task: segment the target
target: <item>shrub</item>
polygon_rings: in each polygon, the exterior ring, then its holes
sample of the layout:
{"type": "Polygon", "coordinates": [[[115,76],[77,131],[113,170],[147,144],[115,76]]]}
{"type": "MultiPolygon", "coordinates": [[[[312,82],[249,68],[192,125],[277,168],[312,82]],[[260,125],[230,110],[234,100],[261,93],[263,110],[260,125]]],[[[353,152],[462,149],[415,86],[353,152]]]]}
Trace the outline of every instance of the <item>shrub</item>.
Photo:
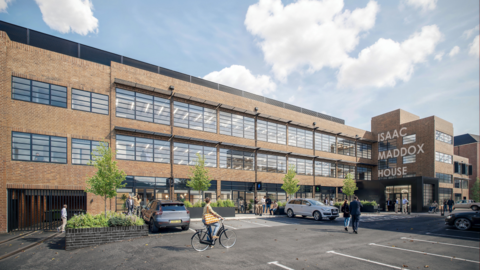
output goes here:
{"type": "Polygon", "coordinates": [[[185,207],[188,208],[192,208],[193,207],[192,203],[188,201],[184,201],[185,207]]]}
{"type": "Polygon", "coordinates": [[[364,206],[376,206],[378,205],[376,201],[361,201],[361,204],[364,206]]]}
{"type": "Polygon", "coordinates": [[[106,217],[104,213],[96,215],[92,215],[89,213],[78,215],[76,215],[67,221],[66,227],[71,229],[80,228],[99,228],[104,227],[127,226],[140,226],[144,225],[144,220],[136,216],[128,216],[124,214],[120,213],[112,212],[107,212],[106,217]]]}
{"type": "Polygon", "coordinates": [[[220,199],[218,200],[217,201],[217,207],[224,207],[224,201],[220,199]]]}
{"type": "Polygon", "coordinates": [[[224,207],[235,207],[235,206],[234,202],[229,199],[228,198],[225,202],[224,200],[224,207]]]}
{"type": "Polygon", "coordinates": [[[193,207],[202,207],[202,202],[201,201],[197,201],[197,202],[193,204],[193,207]]]}
{"type": "Polygon", "coordinates": [[[211,202],[210,205],[212,207],[218,207],[218,203],[216,202],[211,202]]]}
{"type": "Polygon", "coordinates": [[[336,202],[335,201],[334,206],[340,209],[343,204],[343,202],[336,202]]]}

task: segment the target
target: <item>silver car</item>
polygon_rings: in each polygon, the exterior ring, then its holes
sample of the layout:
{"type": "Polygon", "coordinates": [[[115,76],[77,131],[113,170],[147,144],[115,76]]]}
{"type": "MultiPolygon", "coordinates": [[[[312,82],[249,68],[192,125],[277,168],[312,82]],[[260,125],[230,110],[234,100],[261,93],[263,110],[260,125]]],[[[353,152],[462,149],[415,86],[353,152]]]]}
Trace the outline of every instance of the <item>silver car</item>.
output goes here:
{"type": "Polygon", "coordinates": [[[180,201],[166,200],[151,200],[147,205],[142,211],[142,216],[145,221],[149,224],[149,229],[152,234],[158,232],[159,228],[176,227],[180,227],[184,230],[188,230],[190,223],[190,212],[185,207],[184,203],[180,201]]]}
{"type": "Polygon", "coordinates": [[[292,199],[286,204],[285,209],[288,217],[292,218],[297,215],[301,215],[303,217],[309,216],[313,216],[315,220],[319,221],[320,220],[325,217],[331,220],[335,220],[338,216],[339,218],[339,213],[338,208],[334,207],[328,206],[320,202],[313,199],[292,199]]]}

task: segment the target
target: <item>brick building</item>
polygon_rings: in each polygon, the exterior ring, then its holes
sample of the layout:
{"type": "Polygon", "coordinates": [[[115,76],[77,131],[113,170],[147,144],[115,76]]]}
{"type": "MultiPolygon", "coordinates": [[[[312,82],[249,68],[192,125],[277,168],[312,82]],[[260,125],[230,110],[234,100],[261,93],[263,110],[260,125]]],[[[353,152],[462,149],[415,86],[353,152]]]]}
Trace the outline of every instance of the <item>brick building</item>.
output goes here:
{"type": "Polygon", "coordinates": [[[213,181],[209,190],[204,195],[216,199],[232,199],[239,209],[255,197],[267,195],[276,200],[286,200],[286,195],[281,188],[283,177],[289,165],[295,166],[301,187],[296,197],[343,199],[340,187],[346,174],[352,173],[359,184],[361,199],[374,199],[384,208],[385,200],[397,194],[409,198],[413,211],[424,211],[429,201],[449,198],[458,193],[468,197],[467,191],[453,189],[454,161],[468,163],[468,159],[454,156],[452,124],[435,116],[422,119],[400,109],[372,118],[372,132],[345,125],[342,119],[330,116],[163,68],[0,21],[0,108],[2,116],[0,124],[0,189],[5,191],[0,197],[0,231],[26,228],[52,220],[61,204],[68,203],[74,211],[97,213],[103,211],[104,203],[100,197],[84,193],[86,178],[95,173],[94,167],[86,165],[94,148],[103,140],[116,152],[117,165],[127,173],[126,187],[118,191],[118,197],[107,201],[107,209],[113,211],[123,211],[125,194],[139,194],[144,202],[154,198],[188,200],[194,203],[201,198],[197,191],[191,190],[185,185],[197,153],[204,156],[213,181]],[[258,191],[256,183],[262,183],[262,189],[258,191]],[[169,186],[169,178],[174,180],[173,186],[169,186]]]}
{"type": "Polygon", "coordinates": [[[455,164],[455,172],[463,173],[463,176],[458,178],[455,184],[456,186],[461,184],[461,181],[465,181],[466,178],[468,178],[469,186],[471,188],[479,176],[480,166],[480,162],[479,158],[480,154],[480,149],[479,136],[471,134],[462,134],[454,137],[454,154],[464,157],[468,160],[470,164],[467,162],[460,162],[455,164]],[[468,174],[468,177],[464,176],[468,174]]]}

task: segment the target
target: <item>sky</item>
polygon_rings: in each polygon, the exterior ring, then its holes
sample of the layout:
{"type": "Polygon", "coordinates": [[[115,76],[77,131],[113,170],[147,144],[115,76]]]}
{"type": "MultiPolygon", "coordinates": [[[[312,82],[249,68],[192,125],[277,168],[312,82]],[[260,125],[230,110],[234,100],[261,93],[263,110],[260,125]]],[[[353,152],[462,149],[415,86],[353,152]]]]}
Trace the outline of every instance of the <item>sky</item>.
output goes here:
{"type": "Polygon", "coordinates": [[[50,0],[0,0],[0,20],[15,24],[142,61],[188,74],[344,119],[347,125],[370,131],[372,117],[400,108],[424,118],[434,115],[453,123],[455,136],[466,133],[479,134],[479,0],[451,0],[307,0],[291,1],[287,0],[181,1],[146,0],[142,1],[50,0]]]}

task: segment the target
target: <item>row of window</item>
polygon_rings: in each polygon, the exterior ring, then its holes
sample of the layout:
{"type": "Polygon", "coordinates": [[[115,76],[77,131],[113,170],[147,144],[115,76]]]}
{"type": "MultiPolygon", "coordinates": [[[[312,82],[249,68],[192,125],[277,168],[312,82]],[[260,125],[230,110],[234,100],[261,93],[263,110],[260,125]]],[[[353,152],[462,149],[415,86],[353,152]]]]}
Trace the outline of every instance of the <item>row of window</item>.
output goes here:
{"type": "Polygon", "coordinates": [[[469,189],[469,184],[468,179],[464,179],[456,178],[454,180],[454,188],[469,189]]]}
{"type": "Polygon", "coordinates": [[[257,169],[259,171],[269,172],[280,173],[286,173],[287,171],[286,162],[286,158],[285,156],[281,156],[262,154],[257,154],[257,164],[258,162],[257,169]]]}
{"type": "Polygon", "coordinates": [[[436,152],[435,159],[436,161],[445,163],[452,164],[453,162],[453,156],[451,155],[445,154],[440,152],[436,152]]]}
{"type": "Polygon", "coordinates": [[[280,144],[286,145],[286,126],[284,125],[274,123],[266,121],[261,120],[257,120],[257,140],[262,141],[280,144]]]}
{"type": "Polygon", "coordinates": [[[437,131],[436,130],[435,135],[436,140],[437,140],[450,144],[452,144],[452,136],[449,135],[439,131],[437,131]]]}
{"type": "Polygon", "coordinates": [[[174,126],[178,127],[191,129],[215,133],[217,132],[217,124],[216,111],[212,109],[185,103],[176,101],[174,101],[174,126]]]}
{"type": "Polygon", "coordinates": [[[220,149],[220,168],[232,169],[241,170],[247,170],[254,171],[255,162],[254,153],[246,151],[241,151],[226,149],[220,149]]]}
{"type": "MultiPolygon", "coordinates": [[[[396,168],[397,166],[397,158],[390,158],[388,159],[379,160],[378,162],[379,170],[387,169],[392,168],[396,168]]],[[[402,157],[402,163],[405,164],[415,163],[416,161],[416,155],[408,155],[410,156],[406,156],[402,157]]]]}
{"type": "Polygon", "coordinates": [[[454,162],[454,173],[462,174],[467,175],[472,175],[473,170],[472,165],[466,164],[464,163],[454,162]]]}
{"type": "Polygon", "coordinates": [[[290,158],[289,156],[288,161],[289,168],[291,166],[295,166],[296,170],[296,173],[300,175],[313,175],[313,164],[312,160],[309,160],[297,158],[290,158]]]}
{"type": "Polygon", "coordinates": [[[295,146],[300,148],[313,149],[313,135],[312,131],[309,131],[289,126],[288,129],[288,144],[291,146],[295,146]]]}
{"type": "Polygon", "coordinates": [[[225,112],[221,111],[220,114],[220,134],[238,137],[250,139],[255,139],[255,122],[254,118],[247,117],[240,115],[225,112]]]}
{"type": "Polygon", "coordinates": [[[446,183],[447,183],[451,184],[452,182],[452,175],[440,173],[437,172],[436,174],[436,178],[440,179],[439,180],[439,182],[446,183]]]}
{"type": "Polygon", "coordinates": [[[136,92],[116,88],[116,116],[119,117],[155,123],[167,125],[170,125],[170,100],[143,94],[136,92]]]}

